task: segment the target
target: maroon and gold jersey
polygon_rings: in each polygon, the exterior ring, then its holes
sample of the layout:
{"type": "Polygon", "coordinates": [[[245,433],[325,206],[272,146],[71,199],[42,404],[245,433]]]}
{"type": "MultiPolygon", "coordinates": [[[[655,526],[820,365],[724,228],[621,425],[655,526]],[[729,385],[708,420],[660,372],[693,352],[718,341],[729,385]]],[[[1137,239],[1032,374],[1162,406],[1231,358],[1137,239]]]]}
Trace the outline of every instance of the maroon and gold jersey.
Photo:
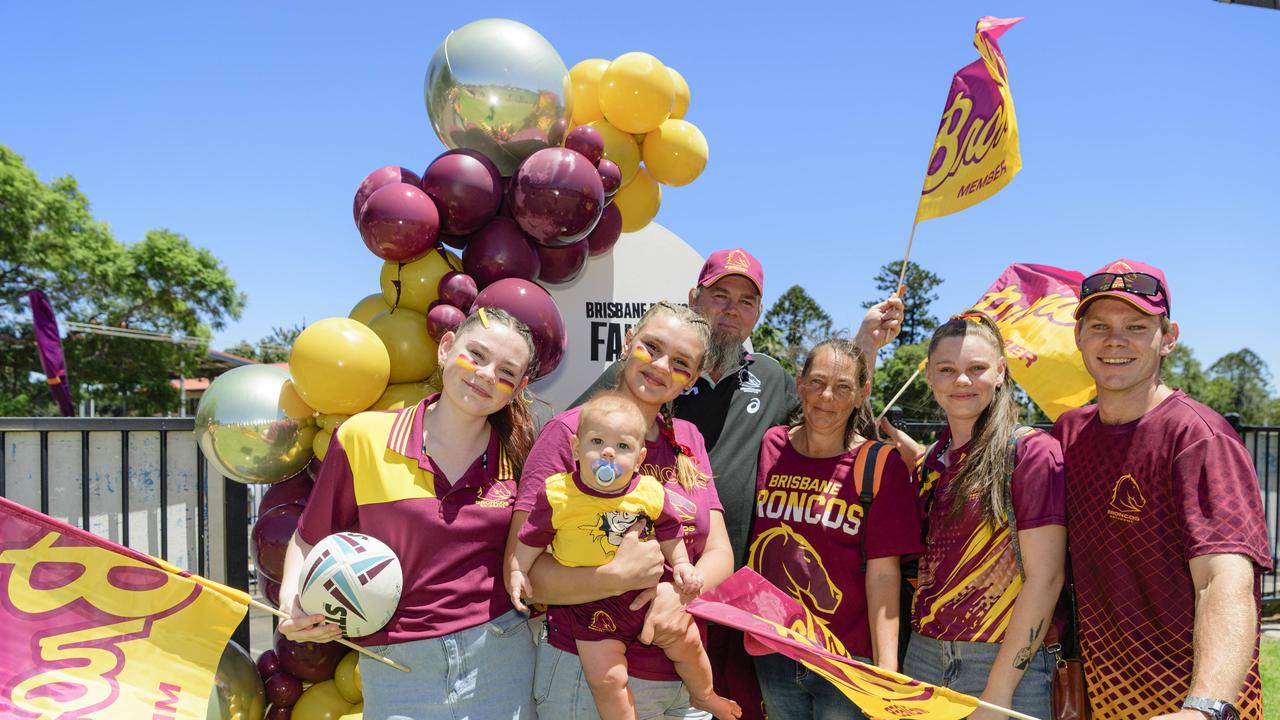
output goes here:
{"type": "MultiPolygon", "coordinates": [[[[1053,431],[1063,445],[1066,470],[1069,538],[1077,601],[1080,642],[1094,719],[1144,718],[1178,711],[1188,692],[1193,668],[1194,586],[1187,561],[1206,554],[1231,553],[1248,556],[1258,569],[1272,566],[1258,482],[1251,458],[1233,428],[1214,411],[1178,391],[1140,419],[1121,425],[1103,425],[1094,405],[1061,415],[1053,431]]],[[[1256,637],[1252,665],[1238,697],[1233,699],[1243,718],[1263,718],[1256,637]]],[[[1255,601],[1261,587],[1255,580],[1255,601]]]]}
{"type": "MultiPolygon", "coordinates": [[[[919,562],[917,591],[913,602],[912,627],[918,633],[938,640],[1001,643],[1023,582],[1019,574],[1008,527],[1003,521],[994,526],[983,518],[982,505],[977,498],[965,498],[965,505],[953,519],[950,486],[962,467],[968,445],[948,450],[950,430],[943,430],[934,452],[930,452],[920,467],[919,489],[928,524],[926,550],[919,562]],[[942,463],[942,453],[947,452],[947,463],[942,463]]],[[[1012,479],[1012,498],[1016,523],[1020,531],[1065,523],[1065,502],[1062,453],[1058,442],[1044,432],[1033,432],[1018,440],[1015,470],[1012,479]]]]}

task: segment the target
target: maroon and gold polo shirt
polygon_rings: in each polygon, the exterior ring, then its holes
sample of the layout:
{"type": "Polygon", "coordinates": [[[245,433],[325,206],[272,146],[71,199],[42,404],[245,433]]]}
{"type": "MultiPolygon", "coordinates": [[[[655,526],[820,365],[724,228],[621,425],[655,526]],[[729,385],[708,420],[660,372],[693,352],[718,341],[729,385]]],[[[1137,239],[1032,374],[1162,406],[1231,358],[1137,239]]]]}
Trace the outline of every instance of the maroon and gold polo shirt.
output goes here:
{"type": "MultiPolygon", "coordinates": [[[[1080,641],[1094,719],[1145,718],[1178,711],[1188,693],[1192,673],[1195,591],[1188,560],[1205,554],[1232,553],[1250,558],[1258,570],[1272,567],[1255,465],[1237,434],[1218,413],[1178,391],[1140,419],[1123,425],[1104,425],[1097,417],[1097,405],[1066,412],[1056,423],[1053,434],[1061,440],[1065,459],[1068,532],[1077,602],[1080,641]]],[[[1234,702],[1244,719],[1263,718],[1256,635],[1251,668],[1234,702]]],[[[1255,604],[1261,587],[1255,578],[1255,604]]]]}
{"type": "Polygon", "coordinates": [[[404,586],[398,609],[385,629],[373,635],[352,640],[362,645],[384,645],[445,635],[489,621],[511,609],[501,578],[502,558],[517,488],[512,469],[492,429],[487,450],[457,479],[446,478],[424,450],[422,425],[425,408],[439,397],[434,395],[400,411],[359,413],[346,421],[336,431],[297,530],[304,541],[314,545],[331,533],[354,530],[380,539],[396,553],[402,565],[404,586]]]}

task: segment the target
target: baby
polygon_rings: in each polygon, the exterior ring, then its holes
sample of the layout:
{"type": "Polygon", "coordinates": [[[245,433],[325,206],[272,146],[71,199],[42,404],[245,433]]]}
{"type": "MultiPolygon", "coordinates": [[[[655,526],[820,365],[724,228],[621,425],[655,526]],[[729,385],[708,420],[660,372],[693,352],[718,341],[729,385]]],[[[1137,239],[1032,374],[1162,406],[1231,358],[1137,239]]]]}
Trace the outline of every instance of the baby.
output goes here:
{"type": "MultiPolygon", "coordinates": [[[[689,557],[681,536],[681,522],[668,503],[666,489],[653,477],[633,473],[644,460],[647,423],[640,410],[629,399],[612,392],[593,397],[580,412],[577,434],[570,439],[578,471],[551,476],[519,533],[506,586],[514,606],[523,612],[528,611],[522,599],[534,596],[527,572],[548,545],[556,560],[566,566],[599,566],[610,561],[623,535],[633,523],[643,523],[646,535],[652,529],[673,572],[673,586],[688,599],[700,593],[704,582],[689,557]]],[[[585,676],[603,720],[636,718],[627,685],[626,647],[639,636],[644,620],[644,610],[630,611],[633,594],[572,606],[571,630],[585,676]]],[[[724,720],[741,716],[739,705],[713,692],[712,671],[696,625],[691,623],[684,638],[663,648],[690,693],[692,705],[724,720]]]]}

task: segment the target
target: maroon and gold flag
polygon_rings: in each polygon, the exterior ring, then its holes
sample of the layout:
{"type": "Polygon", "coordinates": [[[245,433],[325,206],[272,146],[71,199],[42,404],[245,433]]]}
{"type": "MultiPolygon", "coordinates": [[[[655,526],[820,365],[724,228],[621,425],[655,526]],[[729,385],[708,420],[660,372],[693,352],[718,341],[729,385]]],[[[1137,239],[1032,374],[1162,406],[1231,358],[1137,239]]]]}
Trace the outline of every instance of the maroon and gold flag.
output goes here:
{"type": "Polygon", "coordinates": [[[54,313],[44,293],[39,290],[32,290],[27,294],[32,314],[34,332],[41,365],[46,376],[50,390],[59,406],[61,414],[68,417],[74,415],[74,407],[70,393],[62,346],[54,313]]]}
{"type": "Polygon", "coordinates": [[[913,718],[928,717],[934,720],[957,720],[973,713],[980,703],[977,698],[925,683],[854,660],[842,651],[842,646],[803,605],[749,568],[743,568],[713,590],[687,605],[687,611],[697,617],[744,631],[746,650],[753,655],[780,653],[798,661],[830,681],[871,718],[913,718]]]}
{"type": "Polygon", "coordinates": [[[182,571],[173,566],[0,498],[0,661],[0,717],[27,720],[65,718],[125,719],[150,718],[205,718],[217,665],[232,633],[246,614],[249,598],[243,593],[182,571]]]}

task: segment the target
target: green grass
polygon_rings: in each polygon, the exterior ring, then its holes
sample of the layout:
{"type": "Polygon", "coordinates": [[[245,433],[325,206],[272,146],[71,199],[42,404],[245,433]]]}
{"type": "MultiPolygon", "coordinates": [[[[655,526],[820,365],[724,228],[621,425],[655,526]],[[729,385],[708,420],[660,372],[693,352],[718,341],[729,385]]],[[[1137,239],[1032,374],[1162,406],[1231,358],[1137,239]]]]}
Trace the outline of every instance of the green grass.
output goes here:
{"type": "Polygon", "coordinates": [[[1280,718],[1280,639],[1263,637],[1261,641],[1260,654],[1260,669],[1262,677],[1264,714],[1266,718],[1280,718]]]}

